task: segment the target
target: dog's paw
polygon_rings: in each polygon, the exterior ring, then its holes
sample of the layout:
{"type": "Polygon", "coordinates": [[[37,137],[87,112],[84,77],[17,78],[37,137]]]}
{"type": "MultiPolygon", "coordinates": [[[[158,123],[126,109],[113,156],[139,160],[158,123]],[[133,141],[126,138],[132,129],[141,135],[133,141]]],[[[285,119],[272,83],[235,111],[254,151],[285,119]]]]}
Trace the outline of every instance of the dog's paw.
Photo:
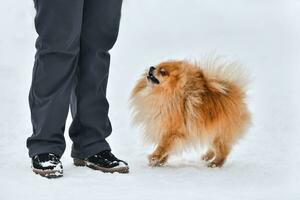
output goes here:
{"type": "Polygon", "coordinates": [[[162,166],[166,163],[167,158],[164,158],[160,159],[162,158],[158,155],[151,155],[148,157],[149,165],[149,166],[153,167],[157,167],[162,166]]]}
{"type": "Polygon", "coordinates": [[[200,158],[205,161],[209,161],[213,159],[215,155],[216,154],[212,151],[208,151],[200,158]]]}
{"type": "Polygon", "coordinates": [[[207,164],[207,167],[212,168],[216,168],[218,166],[213,162],[211,162],[207,164]]]}
{"type": "Polygon", "coordinates": [[[218,167],[219,168],[223,166],[224,162],[222,161],[212,161],[208,163],[207,166],[207,167],[212,168],[217,168],[218,167]]]}
{"type": "Polygon", "coordinates": [[[215,156],[211,156],[206,154],[202,156],[201,159],[205,161],[209,161],[215,156]]]}

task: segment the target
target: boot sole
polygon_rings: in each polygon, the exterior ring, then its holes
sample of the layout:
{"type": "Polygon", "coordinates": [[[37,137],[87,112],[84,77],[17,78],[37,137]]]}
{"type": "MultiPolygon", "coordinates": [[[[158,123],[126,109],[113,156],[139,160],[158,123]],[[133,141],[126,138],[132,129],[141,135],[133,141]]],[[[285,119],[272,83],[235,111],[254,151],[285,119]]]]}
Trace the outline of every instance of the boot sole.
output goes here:
{"type": "Polygon", "coordinates": [[[50,178],[58,178],[63,176],[63,172],[62,171],[54,170],[43,170],[34,168],[32,169],[34,173],[39,175],[43,177],[50,178]]]}
{"type": "Polygon", "coordinates": [[[90,162],[80,159],[73,159],[75,167],[76,166],[83,167],[85,166],[90,168],[94,170],[98,170],[103,172],[106,173],[115,173],[113,172],[122,173],[129,173],[129,168],[128,166],[122,167],[108,168],[104,168],[90,162]]]}

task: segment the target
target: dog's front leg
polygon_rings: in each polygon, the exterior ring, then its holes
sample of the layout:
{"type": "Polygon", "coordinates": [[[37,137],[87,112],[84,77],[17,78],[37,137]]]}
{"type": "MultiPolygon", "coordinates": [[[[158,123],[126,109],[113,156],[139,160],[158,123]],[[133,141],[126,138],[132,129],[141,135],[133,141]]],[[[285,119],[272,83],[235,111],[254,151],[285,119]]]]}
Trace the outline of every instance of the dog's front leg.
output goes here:
{"type": "Polygon", "coordinates": [[[167,161],[169,153],[176,148],[176,145],[178,141],[182,139],[183,136],[184,135],[178,132],[171,132],[162,137],[161,141],[160,141],[155,150],[149,157],[149,166],[153,166],[152,167],[156,166],[160,166],[164,165],[167,161]]]}

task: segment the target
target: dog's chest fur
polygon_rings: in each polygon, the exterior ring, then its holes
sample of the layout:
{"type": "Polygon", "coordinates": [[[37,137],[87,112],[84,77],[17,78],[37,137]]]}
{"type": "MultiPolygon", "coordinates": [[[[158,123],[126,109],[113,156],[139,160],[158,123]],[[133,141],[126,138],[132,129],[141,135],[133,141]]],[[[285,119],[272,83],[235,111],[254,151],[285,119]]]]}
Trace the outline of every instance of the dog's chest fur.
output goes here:
{"type": "MultiPolygon", "coordinates": [[[[149,86],[143,89],[133,100],[134,110],[134,123],[141,125],[144,130],[144,136],[145,142],[153,144],[158,144],[162,137],[166,132],[166,127],[170,120],[172,120],[172,114],[180,112],[181,115],[190,114],[196,115],[192,112],[188,113],[185,112],[186,107],[182,107],[181,110],[177,107],[180,103],[178,102],[183,98],[176,98],[176,95],[172,96],[165,93],[154,95],[152,93],[152,88],[149,86]]],[[[179,128],[190,139],[187,141],[192,141],[196,144],[199,144],[199,135],[201,135],[199,127],[196,127],[191,124],[195,124],[190,120],[198,120],[193,116],[185,116],[185,120],[184,120],[179,124],[177,124],[179,128]]]]}

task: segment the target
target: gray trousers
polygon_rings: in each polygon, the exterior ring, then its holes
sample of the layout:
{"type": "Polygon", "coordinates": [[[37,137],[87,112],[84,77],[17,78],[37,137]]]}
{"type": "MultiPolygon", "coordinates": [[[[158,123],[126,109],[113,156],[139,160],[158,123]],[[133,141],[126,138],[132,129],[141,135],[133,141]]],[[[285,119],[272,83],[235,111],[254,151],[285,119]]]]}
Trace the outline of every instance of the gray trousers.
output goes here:
{"type": "Polygon", "coordinates": [[[121,12],[122,0],[35,0],[36,13],[35,22],[36,30],[39,36],[36,42],[36,53],[29,99],[33,132],[32,136],[27,139],[27,145],[30,157],[42,153],[52,153],[62,156],[66,146],[64,135],[65,124],[70,104],[73,121],[69,130],[70,137],[73,142],[71,156],[77,158],[86,158],[104,150],[109,150],[110,146],[105,140],[111,133],[112,129],[108,114],[109,105],[106,96],[106,91],[109,71],[110,59],[109,51],[113,46],[117,38],[121,12]]]}

